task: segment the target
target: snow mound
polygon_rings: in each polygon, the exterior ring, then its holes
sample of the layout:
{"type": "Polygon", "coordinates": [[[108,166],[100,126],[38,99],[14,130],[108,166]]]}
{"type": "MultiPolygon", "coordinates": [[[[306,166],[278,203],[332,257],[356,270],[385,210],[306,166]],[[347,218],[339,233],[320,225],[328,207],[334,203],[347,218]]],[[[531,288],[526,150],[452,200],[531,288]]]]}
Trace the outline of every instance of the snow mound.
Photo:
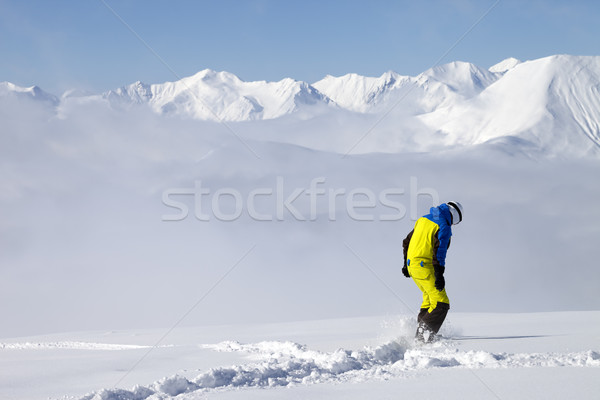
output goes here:
{"type": "Polygon", "coordinates": [[[323,352],[309,349],[303,345],[291,342],[270,341],[248,344],[231,341],[201,346],[219,352],[244,352],[257,361],[252,363],[211,369],[191,380],[177,375],[159,380],[148,387],[136,386],[130,391],[119,389],[105,389],[97,393],[84,396],[81,400],[141,400],[149,398],[167,398],[176,396],[180,399],[185,399],[187,394],[194,396],[212,389],[231,389],[243,387],[274,387],[327,382],[359,382],[371,379],[384,379],[404,376],[407,372],[435,368],[492,368],[533,367],[600,367],[600,353],[591,350],[577,353],[538,353],[524,354],[494,353],[483,351],[462,351],[452,348],[444,341],[425,346],[415,347],[405,339],[390,341],[376,347],[369,347],[356,351],[341,349],[331,352],[323,352]]]}
{"type": "Polygon", "coordinates": [[[68,341],[63,341],[61,342],[34,342],[12,343],[0,343],[0,350],[41,350],[62,349],[85,350],[119,350],[142,349],[151,347],[152,346],[136,345],[113,344],[99,343],[78,342],[68,341]]]}

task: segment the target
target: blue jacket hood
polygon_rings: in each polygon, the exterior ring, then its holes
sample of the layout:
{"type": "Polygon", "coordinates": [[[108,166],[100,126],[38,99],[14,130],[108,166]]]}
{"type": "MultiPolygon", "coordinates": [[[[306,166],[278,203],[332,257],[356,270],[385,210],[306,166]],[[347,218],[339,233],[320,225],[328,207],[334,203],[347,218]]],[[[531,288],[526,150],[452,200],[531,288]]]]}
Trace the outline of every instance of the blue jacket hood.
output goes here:
{"type": "Polygon", "coordinates": [[[436,207],[431,207],[430,210],[431,219],[435,222],[438,223],[442,220],[446,222],[447,225],[452,226],[452,218],[450,210],[448,205],[444,203],[436,207]]]}

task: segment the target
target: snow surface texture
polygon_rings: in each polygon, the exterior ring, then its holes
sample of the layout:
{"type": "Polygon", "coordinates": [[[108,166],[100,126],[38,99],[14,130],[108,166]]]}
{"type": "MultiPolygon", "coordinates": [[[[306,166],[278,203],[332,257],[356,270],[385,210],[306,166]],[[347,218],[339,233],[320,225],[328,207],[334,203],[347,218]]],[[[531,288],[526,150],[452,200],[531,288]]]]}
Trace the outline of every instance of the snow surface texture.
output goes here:
{"type": "Polygon", "coordinates": [[[151,346],[127,345],[99,343],[77,342],[70,342],[46,342],[34,343],[30,342],[18,343],[0,343],[0,349],[4,350],[7,349],[17,349],[21,350],[25,349],[30,350],[62,349],[85,350],[120,350],[137,349],[148,348],[151,346]]]}
{"type": "MultiPolygon", "coordinates": [[[[387,379],[402,377],[406,372],[438,368],[520,368],[571,367],[600,367],[600,353],[593,351],[566,353],[493,353],[485,351],[462,351],[443,340],[431,345],[416,346],[406,339],[399,339],[373,348],[369,347],[356,351],[340,349],[333,352],[324,352],[311,350],[300,344],[289,342],[264,342],[249,344],[228,341],[203,347],[217,351],[246,353],[259,362],[212,369],[190,380],[182,376],[164,378],[147,387],[137,386],[130,391],[121,389],[107,389],[82,397],[81,400],[101,400],[118,399],[122,400],[161,399],[186,393],[195,394],[218,388],[257,387],[270,387],[331,382],[355,383],[375,379],[387,379]]],[[[185,399],[185,395],[177,398],[185,399]]]]}
{"type": "Polygon", "coordinates": [[[442,329],[443,340],[430,345],[414,345],[412,338],[417,325],[414,316],[403,315],[264,324],[186,328],[176,328],[159,347],[148,353],[148,347],[164,335],[165,330],[63,333],[7,342],[15,345],[0,347],[0,394],[3,398],[100,399],[167,399],[176,396],[181,399],[214,398],[340,398],[361,399],[368,393],[377,398],[393,397],[400,390],[409,398],[421,392],[423,386],[436,381],[432,396],[441,393],[450,399],[488,399],[562,398],[564,390],[576,398],[593,398],[600,387],[597,378],[600,361],[597,338],[600,331],[600,312],[527,313],[511,314],[477,314],[452,312],[442,329]],[[64,343],[64,346],[28,347],[19,344],[26,343],[64,343]],[[466,384],[471,389],[467,395],[464,390],[466,384]],[[518,383],[525,376],[527,383],[518,383]]]}

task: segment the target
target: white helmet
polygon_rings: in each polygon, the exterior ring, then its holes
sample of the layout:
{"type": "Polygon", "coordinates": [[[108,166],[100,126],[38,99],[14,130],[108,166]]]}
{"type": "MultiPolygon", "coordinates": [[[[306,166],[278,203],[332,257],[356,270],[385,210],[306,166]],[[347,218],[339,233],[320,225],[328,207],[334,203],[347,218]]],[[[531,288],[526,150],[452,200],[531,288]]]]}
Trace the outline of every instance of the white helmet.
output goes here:
{"type": "Polygon", "coordinates": [[[447,203],[449,209],[452,216],[452,225],[455,225],[461,222],[462,220],[463,213],[463,209],[462,205],[458,202],[454,201],[451,201],[447,203]]]}

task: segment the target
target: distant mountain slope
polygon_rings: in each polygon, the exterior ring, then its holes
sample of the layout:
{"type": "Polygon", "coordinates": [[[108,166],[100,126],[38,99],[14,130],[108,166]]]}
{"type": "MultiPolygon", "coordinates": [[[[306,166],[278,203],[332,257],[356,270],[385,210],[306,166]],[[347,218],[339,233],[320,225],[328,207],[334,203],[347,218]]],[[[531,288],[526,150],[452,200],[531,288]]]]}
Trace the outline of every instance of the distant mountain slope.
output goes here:
{"type": "Polygon", "coordinates": [[[578,154],[597,153],[600,147],[600,57],[580,57],[559,55],[548,57],[519,64],[509,70],[499,79],[476,96],[436,110],[420,117],[428,126],[444,134],[447,144],[469,145],[515,137],[527,141],[543,151],[558,155],[570,153],[578,154]]]}
{"type": "Polygon", "coordinates": [[[497,76],[472,64],[461,62],[455,62],[430,69],[415,77],[402,76],[392,71],[387,72],[378,78],[366,77],[355,74],[349,74],[339,77],[328,76],[312,85],[342,107],[353,111],[374,113],[383,111],[381,107],[389,107],[401,102],[403,107],[407,107],[410,113],[417,114],[431,111],[441,105],[477,94],[487,86],[496,80],[497,76]]]}
{"type": "Polygon", "coordinates": [[[330,98],[343,108],[359,112],[366,112],[379,105],[384,98],[391,92],[411,83],[411,78],[406,76],[402,76],[390,70],[379,77],[367,77],[352,73],[337,77],[329,75],[323,79],[313,84],[316,89],[330,98]]]}
{"type": "Polygon", "coordinates": [[[306,106],[331,103],[329,99],[307,83],[287,78],[277,82],[244,82],[233,74],[226,72],[217,72],[206,69],[192,76],[181,79],[180,81],[149,85],[139,82],[104,94],[105,98],[112,102],[129,103],[149,103],[154,110],[162,114],[188,116],[196,119],[237,121],[275,118],[292,113],[306,106]]]}
{"type": "Polygon", "coordinates": [[[35,100],[45,102],[53,106],[59,105],[59,99],[55,96],[44,91],[37,86],[27,87],[21,87],[9,82],[0,82],[0,96],[5,97],[13,96],[19,98],[26,98],[35,100]]]}

